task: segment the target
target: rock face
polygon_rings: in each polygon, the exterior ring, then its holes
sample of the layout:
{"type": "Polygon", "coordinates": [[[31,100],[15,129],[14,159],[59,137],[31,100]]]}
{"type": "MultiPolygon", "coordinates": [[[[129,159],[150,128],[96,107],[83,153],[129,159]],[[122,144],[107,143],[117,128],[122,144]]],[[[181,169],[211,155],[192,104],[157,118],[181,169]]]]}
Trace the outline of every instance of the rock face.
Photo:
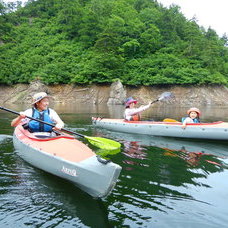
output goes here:
{"type": "MultiPolygon", "coordinates": [[[[163,92],[168,91],[172,92],[176,98],[170,100],[166,102],[166,105],[173,104],[178,105],[183,107],[187,106],[187,107],[191,106],[216,105],[228,105],[228,88],[224,86],[193,86],[185,87],[175,86],[170,87],[165,87],[161,88],[155,87],[144,87],[132,89],[127,89],[127,96],[132,96],[137,99],[140,103],[146,103],[152,100],[152,101],[159,97],[163,92]]],[[[162,102],[158,102],[157,105],[162,105],[162,102]]]]}
{"type": "MultiPolygon", "coordinates": [[[[87,86],[67,85],[54,85],[48,86],[43,84],[39,81],[35,81],[30,84],[21,84],[10,86],[0,85],[0,105],[18,103],[30,103],[34,93],[43,91],[46,92],[54,98],[54,102],[66,104],[75,103],[79,104],[83,103],[91,105],[94,104],[122,104],[126,98],[131,96],[138,100],[140,104],[145,104],[158,98],[163,92],[168,91],[172,92],[175,96],[175,98],[165,103],[165,105],[180,104],[178,105],[183,106],[216,105],[228,105],[228,89],[224,86],[197,86],[181,87],[177,86],[167,87],[147,87],[143,86],[139,87],[131,87],[123,86],[120,81],[114,82],[111,86],[105,85],[91,85],[87,86]]],[[[159,102],[155,105],[163,105],[165,102],[159,102]]]]}
{"type": "Polygon", "coordinates": [[[116,104],[118,105],[123,104],[125,99],[126,99],[126,91],[123,86],[121,82],[119,81],[113,83],[112,84],[110,88],[110,96],[108,100],[107,104],[112,104],[110,105],[116,104]]]}
{"type": "Polygon", "coordinates": [[[1,103],[30,103],[32,100],[32,96],[36,93],[41,91],[49,93],[49,88],[45,85],[39,81],[34,81],[34,82],[28,85],[26,84],[20,84],[12,86],[0,86],[0,95],[1,103]]]}

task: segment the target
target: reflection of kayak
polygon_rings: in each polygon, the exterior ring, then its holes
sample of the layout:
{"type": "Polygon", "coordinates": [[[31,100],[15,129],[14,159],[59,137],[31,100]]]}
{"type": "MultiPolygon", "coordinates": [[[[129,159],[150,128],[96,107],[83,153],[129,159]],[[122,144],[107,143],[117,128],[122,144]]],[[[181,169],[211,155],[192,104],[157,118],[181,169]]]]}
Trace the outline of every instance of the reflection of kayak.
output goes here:
{"type": "Polygon", "coordinates": [[[92,119],[93,125],[108,129],[110,130],[123,132],[132,133],[142,134],[154,136],[164,136],[171,137],[190,138],[207,139],[218,140],[228,140],[228,123],[220,121],[221,122],[207,123],[197,123],[187,124],[187,127],[183,130],[180,122],[165,122],[143,121],[126,121],[123,119],[119,119],[97,118],[93,117],[92,119]]]}
{"type": "Polygon", "coordinates": [[[123,140],[123,144],[130,143],[134,142],[143,147],[144,146],[151,146],[161,148],[165,150],[176,151],[190,152],[197,153],[209,154],[217,156],[227,157],[228,155],[228,144],[224,142],[224,143],[218,142],[220,141],[206,142],[205,140],[201,141],[194,139],[185,139],[162,137],[158,136],[154,136],[135,134],[116,132],[112,132],[112,136],[116,138],[120,138],[123,140]]]}
{"type": "MultiPolygon", "coordinates": [[[[49,208],[54,205],[55,210],[60,214],[63,213],[66,219],[61,221],[59,224],[57,220],[57,222],[53,227],[100,227],[109,227],[108,212],[106,206],[102,200],[98,200],[93,198],[76,188],[72,185],[63,180],[62,181],[58,178],[52,178],[48,175],[37,175],[33,183],[34,188],[37,188],[41,192],[42,190],[42,196],[50,202],[48,206],[49,208]],[[66,221],[73,225],[66,226],[66,221]],[[95,216],[91,216],[91,212],[93,212],[95,216]],[[71,218],[75,220],[72,224],[71,218]],[[51,195],[49,194],[51,191],[51,195]]],[[[34,204],[39,200],[39,194],[35,194],[32,196],[34,204]]],[[[48,218],[45,223],[41,223],[43,227],[50,227],[48,218]]],[[[30,214],[31,217],[36,215],[36,211],[34,209],[30,214]]],[[[47,216],[50,216],[50,213],[46,213],[47,216]]]]}
{"type": "Polygon", "coordinates": [[[135,134],[121,133],[115,133],[114,137],[120,137],[126,142],[136,142],[140,145],[145,146],[152,146],[172,151],[181,151],[189,153],[194,152],[192,153],[197,153],[208,154],[218,156],[228,156],[228,144],[224,143],[224,144],[217,142],[210,142],[195,140],[191,140],[172,138],[162,137],[142,135],[135,134]]]}
{"type": "Polygon", "coordinates": [[[70,135],[65,134],[46,139],[42,134],[42,138],[30,133],[21,126],[17,126],[15,130],[13,140],[15,148],[19,155],[22,158],[29,163],[43,170],[68,180],[76,184],[80,188],[89,194],[95,197],[104,197],[109,194],[115,185],[121,170],[120,166],[111,162],[105,164],[102,160],[99,160],[95,153],[89,148],[87,146],[70,135]]]}

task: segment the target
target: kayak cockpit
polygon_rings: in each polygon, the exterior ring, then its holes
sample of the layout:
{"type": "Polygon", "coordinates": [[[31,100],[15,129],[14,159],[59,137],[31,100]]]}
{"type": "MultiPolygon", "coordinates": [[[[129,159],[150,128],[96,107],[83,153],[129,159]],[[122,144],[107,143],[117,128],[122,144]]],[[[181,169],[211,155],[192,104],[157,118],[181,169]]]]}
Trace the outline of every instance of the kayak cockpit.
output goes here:
{"type": "Polygon", "coordinates": [[[22,134],[28,138],[32,140],[39,141],[45,141],[54,140],[62,138],[71,139],[75,139],[75,137],[71,135],[60,132],[55,131],[49,132],[36,132],[32,133],[25,129],[21,125],[17,127],[21,134],[22,134]]]}

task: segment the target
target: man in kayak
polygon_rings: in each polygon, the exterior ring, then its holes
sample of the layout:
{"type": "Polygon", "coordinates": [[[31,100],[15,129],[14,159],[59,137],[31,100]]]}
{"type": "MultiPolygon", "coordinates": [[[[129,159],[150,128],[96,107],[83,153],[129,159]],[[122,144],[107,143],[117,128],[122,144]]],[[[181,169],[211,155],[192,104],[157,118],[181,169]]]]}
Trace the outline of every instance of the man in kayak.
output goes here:
{"type": "Polygon", "coordinates": [[[127,98],[127,99],[125,103],[125,109],[126,107],[124,114],[124,119],[128,121],[140,121],[141,117],[141,113],[146,110],[151,106],[151,102],[147,105],[139,107],[140,108],[135,108],[135,103],[136,105],[138,101],[134,99],[131,97],[127,98]]]}
{"type": "Polygon", "coordinates": [[[46,92],[42,92],[34,94],[32,102],[33,107],[23,112],[20,112],[20,115],[16,118],[12,120],[11,125],[11,126],[15,127],[19,124],[22,123],[23,125],[26,124],[26,126],[29,130],[31,132],[52,132],[52,126],[46,125],[37,121],[33,120],[29,121],[29,120],[26,116],[35,118],[51,124],[54,124],[55,126],[54,130],[61,130],[64,126],[64,124],[57,113],[52,109],[48,108],[49,104],[49,100],[50,96],[48,96],[46,92]]]}
{"type": "Polygon", "coordinates": [[[183,118],[182,119],[182,128],[185,129],[187,124],[188,123],[200,123],[200,119],[199,118],[200,114],[201,114],[199,109],[197,108],[190,108],[187,112],[188,116],[183,118]]]}

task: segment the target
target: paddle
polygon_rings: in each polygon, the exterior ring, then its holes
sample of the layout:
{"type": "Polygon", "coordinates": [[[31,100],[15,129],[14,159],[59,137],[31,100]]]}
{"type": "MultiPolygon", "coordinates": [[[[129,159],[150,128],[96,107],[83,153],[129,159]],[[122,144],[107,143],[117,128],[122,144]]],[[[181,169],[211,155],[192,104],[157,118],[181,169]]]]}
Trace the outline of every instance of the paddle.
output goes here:
{"type": "MultiPolygon", "coordinates": [[[[166,100],[173,98],[174,98],[174,94],[170,92],[165,92],[163,93],[155,100],[151,102],[151,104],[155,103],[159,101],[166,100]]],[[[180,122],[178,121],[173,119],[167,118],[162,121],[164,122],[180,122]]]]}
{"type": "MultiPolygon", "coordinates": [[[[62,131],[79,136],[85,138],[93,145],[98,147],[99,148],[107,150],[113,150],[117,149],[121,147],[121,145],[120,143],[113,140],[107,139],[108,138],[96,137],[92,137],[81,134],[76,132],[70,131],[66,129],[62,128],[61,131],[62,131]]],[[[43,120],[36,119],[32,117],[26,116],[26,118],[28,118],[50,126],[55,127],[55,125],[42,121],[43,120]]],[[[20,113],[6,108],[0,106],[0,109],[17,115],[20,115],[20,113]]]]}
{"type": "Polygon", "coordinates": [[[151,102],[151,104],[155,103],[159,101],[166,100],[173,98],[174,98],[174,95],[170,92],[165,92],[163,93],[155,100],[151,102]]]}

